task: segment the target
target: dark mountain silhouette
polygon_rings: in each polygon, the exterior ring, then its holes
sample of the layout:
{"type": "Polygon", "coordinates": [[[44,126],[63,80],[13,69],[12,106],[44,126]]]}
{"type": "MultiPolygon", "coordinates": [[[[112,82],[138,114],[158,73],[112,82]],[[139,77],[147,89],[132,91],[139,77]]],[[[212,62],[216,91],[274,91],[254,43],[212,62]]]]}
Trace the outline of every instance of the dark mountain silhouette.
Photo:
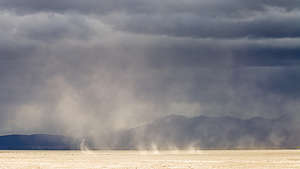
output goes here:
{"type": "MultiPolygon", "coordinates": [[[[110,133],[97,139],[93,136],[87,137],[85,142],[86,146],[92,149],[151,149],[155,148],[160,149],[187,149],[191,148],[204,149],[218,149],[249,148],[297,148],[300,144],[300,129],[291,125],[292,118],[285,116],[275,119],[267,119],[259,117],[248,119],[241,119],[227,116],[221,117],[213,117],[201,116],[190,118],[183,116],[171,115],[156,120],[150,123],[134,128],[110,133]]],[[[56,135],[16,135],[0,136],[0,149],[47,149],[52,150],[75,149],[79,149],[81,141],[68,137],[56,135]]]]}
{"type": "Polygon", "coordinates": [[[242,119],[230,117],[210,117],[202,116],[189,118],[182,116],[172,115],[157,120],[152,123],[120,132],[113,135],[108,143],[103,143],[111,147],[122,147],[148,149],[156,148],[161,149],[168,149],[177,148],[181,149],[194,148],[217,149],[246,148],[294,148],[300,145],[300,136],[297,134],[300,133],[300,129],[291,127],[291,118],[284,116],[277,119],[266,119],[258,117],[244,120],[242,119]]]}
{"type": "Polygon", "coordinates": [[[34,134],[36,135],[12,135],[0,136],[0,149],[5,150],[63,150],[74,149],[78,149],[79,147],[80,142],[78,140],[72,139],[72,138],[59,135],[34,134]]]}

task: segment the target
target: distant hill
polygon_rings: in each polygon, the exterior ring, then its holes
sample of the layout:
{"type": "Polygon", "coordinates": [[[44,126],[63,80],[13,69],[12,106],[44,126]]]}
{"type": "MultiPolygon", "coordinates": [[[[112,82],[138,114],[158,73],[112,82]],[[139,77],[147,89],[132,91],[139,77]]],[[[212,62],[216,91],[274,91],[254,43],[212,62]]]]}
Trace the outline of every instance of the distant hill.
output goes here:
{"type": "Polygon", "coordinates": [[[34,134],[36,135],[12,135],[0,136],[0,149],[3,150],[64,150],[75,149],[79,149],[79,141],[71,138],[59,135],[34,134]]]}
{"type": "Polygon", "coordinates": [[[291,118],[283,116],[277,119],[266,119],[258,117],[244,120],[242,119],[230,117],[211,117],[201,116],[190,118],[182,116],[172,115],[157,120],[151,123],[135,128],[116,133],[110,137],[109,142],[103,143],[103,145],[108,145],[111,147],[124,147],[142,149],[151,149],[155,148],[160,149],[172,149],[176,148],[180,149],[197,148],[211,149],[254,148],[296,148],[300,142],[300,130],[296,128],[291,128],[291,118]]]}
{"type": "MultiPolygon", "coordinates": [[[[242,119],[225,116],[226,117],[213,117],[201,116],[190,118],[183,116],[171,115],[156,120],[150,123],[138,127],[120,131],[107,134],[98,138],[90,139],[87,136],[84,146],[93,149],[175,149],[173,148],[182,149],[198,148],[203,149],[233,149],[237,148],[242,149],[247,148],[297,148],[300,144],[300,129],[295,127],[291,123],[292,119],[288,117],[283,116],[277,119],[267,119],[258,117],[249,119],[242,119]]],[[[81,140],[73,139],[69,137],[57,135],[47,135],[40,134],[36,135],[16,135],[0,136],[0,149],[33,150],[45,149],[46,150],[62,150],[79,149],[81,140]]]]}

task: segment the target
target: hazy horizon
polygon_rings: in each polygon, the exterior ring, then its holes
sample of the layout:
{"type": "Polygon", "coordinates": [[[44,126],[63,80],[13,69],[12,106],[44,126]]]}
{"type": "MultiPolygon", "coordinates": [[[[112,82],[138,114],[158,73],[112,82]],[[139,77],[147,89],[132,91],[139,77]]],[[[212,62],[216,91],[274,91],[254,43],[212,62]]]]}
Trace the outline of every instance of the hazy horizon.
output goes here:
{"type": "Polygon", "coordinates": [[[52,133],[81,138],[90,137],[94,142],[114,144],[126,143],[130,145],[139,142],[158,142],[162,144],[168,141],[173,144],[193,144],[218,145],[223,142],[230,146],[234,145],[297,145],[300,139],[297,134],[300,130],[300,56],[300,1],[267,0],[176,0],[50,0],[0,0],[0,134],[52,133]],[[171,114],[182,115],[195,120],[180,119],[158,121],[171,114]],[[149,123],[146,127],[122,133],[118,132],[144,125],[149,123]],[[215,117],[210,119],[196,119],[200,116],[215,117]],[[220,117],[231,117],[242,120],[228,119],[220,117]]]}

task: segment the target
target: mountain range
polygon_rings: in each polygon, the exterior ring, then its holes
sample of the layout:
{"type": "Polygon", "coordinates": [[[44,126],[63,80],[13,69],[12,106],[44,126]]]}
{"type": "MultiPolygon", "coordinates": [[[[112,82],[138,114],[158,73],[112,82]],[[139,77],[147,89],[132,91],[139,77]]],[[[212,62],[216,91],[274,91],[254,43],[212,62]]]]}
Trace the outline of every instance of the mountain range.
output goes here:
{"type": "Polygon", "coordinates": [[[78,149],[79,145],[79,144],[78,140],[74,139],[73,138],[59,135],[36,134],[35,134],[33,135],[12,135],[0,136],[0,149],[3,150],[65,150],[78,149]]]}
{"type": "MultiPolygon", "coordinates": [[[[248,119],[241,119],[227,116],[221,117],[213,117],[201,116],[189,118],[184,116],[175,115],[171,115],[156,120],[150,123],[133,128],[115,132],[105,135],[103,135],[99,138],[86,137],[85,142],[86,146],[92,149],[192,149],[224,149],[274,148],[295,148],[300,145],[300,129],[291,125],[292,118],[284,116],[276,119],[267,119],[259,117],[248,119]]],[[[82,139],[75,139],[70,137],[55,135],[49,135],[40,134],[36,135],[14,135],[0,136],[0,149],[51,149],[55,150],[68,149],[80,149],[80,144],[82,139]]]]}

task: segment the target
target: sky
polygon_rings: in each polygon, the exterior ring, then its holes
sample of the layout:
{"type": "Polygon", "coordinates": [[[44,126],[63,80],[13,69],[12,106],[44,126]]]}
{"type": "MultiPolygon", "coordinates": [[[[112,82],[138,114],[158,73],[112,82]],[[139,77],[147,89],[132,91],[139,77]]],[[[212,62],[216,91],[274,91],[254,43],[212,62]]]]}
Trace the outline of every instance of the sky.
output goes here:
{"type": "Polygon", "coordinates": [[[137,126],[167,115],[174,114],[192,117],[201,115],[214,117],[227,116],[242,118],[262,117],[271,119],[283,116],[299,117],[300,85],[300,1],[294,0],[137,0],[0,0],[0,134],[35,132],[58,133],[78,135],[100,133],[137,126]]]}

